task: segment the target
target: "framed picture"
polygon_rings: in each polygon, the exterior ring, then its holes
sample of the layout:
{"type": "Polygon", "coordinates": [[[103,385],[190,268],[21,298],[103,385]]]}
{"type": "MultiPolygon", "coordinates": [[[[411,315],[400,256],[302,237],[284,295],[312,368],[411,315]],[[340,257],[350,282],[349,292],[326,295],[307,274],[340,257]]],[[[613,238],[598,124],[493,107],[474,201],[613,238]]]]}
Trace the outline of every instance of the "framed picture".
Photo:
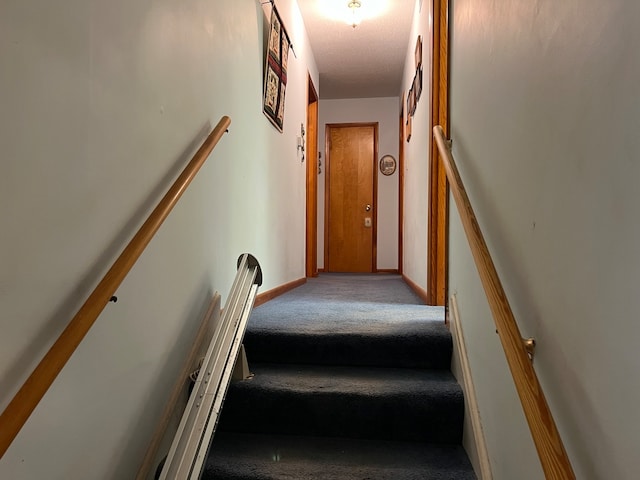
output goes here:
{"type": "Polygon", "coordinates": [[[407,100],[406,105],[407,103],[405,130],[406,141],[409,142],[411,137],[412,123],[411,111],[411,107],[412,89],[407,93],[407,100]]]}
{"type": "Polygon", "coordinates": [[[415,98],[414,103],[414,114],[418,102],[421,96],[422,90],[422,68],[417,69],[413,79],[412,86],[414,93],[415,98]]]}
{"type": "Polygon", "coordinates": [[[407,113],[413,116],[417,107],[417,104],[421,96],[423,83],[422,53],[422,36],[418,34],[415,50],[415,63],[416,67],[415,72],[410,89],[410,93],[412,97],[410,103],[410,109],[407,113]]]}
{"type": "Polygon", "coordinates": [[[418,94],[418,73],[417,69],[412,82],[412,88],[414,96],[413,114],[415,114],[416,106],[417,108],[418,94]]]}
{"type": "Polygon", "coordinates": [[[288,53],[290,46],[289,38],[280,18],[274,5],[272,9],[267,51],[265,63],[265,72],[263,98],[263,112],[279,132],[283,131],[285,107],[285,98],[287,79],[287,73],[288,53]]]}
{"type": "Polygon", "coordinates": [[[397,166],[395,158],[391,155],[388,154],[383,156],[380,160],[379,165],[380,170],[383,175],[388,176],[392,175],[396,170],[396,166],[397,166]]]}
{"type": "Polygon", "coordinates": [[[400,103],[401,126],[402,130],[401,134],[401,138],[405,138],[406,126],[406,108],[405,97],[405,93],[403,90],[400,103]]]}
{"type": "Polygon", "coordinates": [[[409,92],[408,99],[408,114],[409,116],[413,116],[415,112],[416,106],[416,98],[415,81],[415,77],[413,81],[409,92]]]}

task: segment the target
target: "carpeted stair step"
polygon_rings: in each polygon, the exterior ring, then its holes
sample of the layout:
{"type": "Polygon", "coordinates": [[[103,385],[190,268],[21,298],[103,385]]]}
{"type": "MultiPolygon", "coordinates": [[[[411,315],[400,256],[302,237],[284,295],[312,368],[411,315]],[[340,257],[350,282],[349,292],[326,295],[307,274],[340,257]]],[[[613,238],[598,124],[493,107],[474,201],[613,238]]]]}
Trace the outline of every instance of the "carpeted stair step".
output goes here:
{"type": "Polygon", "coordinates": [[[361,480],[365,479],[386,480],[472,480],[476,478],[468,459],[460,445],[431,445],[422,443],[319,437],[243,434],[218,432],[202,476],[203,480],[223,479],[230,480],[301,480],[305,479],[324,480],[361,480]]]}
{"type": "Polygon", "coordinates": [[[276,364],[254,364],[251,369],[256,376],[249,380],[235,381],[230,385],[219,425],[220,431],[380,439],[385,440],[416,441],[447,444],[460,443],[464,411],[462,391],[449,371],[439,370],[276,364]]]}
{"type": "Polygon", "coordinates": [[[452,342],[451,335],[442,322],[432,322],[421,320],[407,320],[377,321],[353,323],[342,322],[338,324],[320,322],[310,325],[302,325],[294,323],[276,329],[265,326],[255,317],[245,334],[244,343],[250,362],[290,363],[299,364],[376,366],[439,369],[449,369],[452,350],[452,342]]]}
{"type": "Polygon", "coordinates": [[[333,365],[359,365],[418,368],[450,368],[452,345],[451,335],[442,321],[444,314],[434,307],[358,301],[347,302],[327,300],[314,304],[306,299],[295,302],[270,302],[255,309],[251,317],[244,339],[244,343],[250,362],[258,362],[333,365]]]}

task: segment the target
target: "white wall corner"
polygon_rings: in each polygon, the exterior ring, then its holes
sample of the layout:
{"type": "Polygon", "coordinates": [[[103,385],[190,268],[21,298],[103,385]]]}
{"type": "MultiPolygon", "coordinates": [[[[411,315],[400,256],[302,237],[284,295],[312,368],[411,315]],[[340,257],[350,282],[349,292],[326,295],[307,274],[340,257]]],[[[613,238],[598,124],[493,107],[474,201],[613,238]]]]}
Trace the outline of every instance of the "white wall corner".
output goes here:
{"type": "Polygon", "coordinates": [[[463,444],[478,478],[482,480],[493,480],[489,457],[480,417],[467,351],[456,299],[455,293],[450,296],[450,329],[453,340],[453,349],[451,365],[452,372],[462,387],[464,394],[465,414],[463,432],[463,444]]]}

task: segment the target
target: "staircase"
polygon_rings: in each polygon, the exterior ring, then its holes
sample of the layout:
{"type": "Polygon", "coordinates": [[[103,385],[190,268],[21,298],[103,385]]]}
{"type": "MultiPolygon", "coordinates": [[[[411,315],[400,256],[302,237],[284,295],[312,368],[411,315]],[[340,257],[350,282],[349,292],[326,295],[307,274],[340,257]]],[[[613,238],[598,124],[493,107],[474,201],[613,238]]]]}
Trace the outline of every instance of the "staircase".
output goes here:
{"type": "Polygon", "coordinates": [[[464,409],[462,392],[449,370],[452,346],[451,338],[442,321],[442,311],[419,305],[419,301],[398,276],[339,276],[325,275],[254,310],[244,341],[254,378],[232,382],[202,479],[476,479],[461,444],[464,409]]]}

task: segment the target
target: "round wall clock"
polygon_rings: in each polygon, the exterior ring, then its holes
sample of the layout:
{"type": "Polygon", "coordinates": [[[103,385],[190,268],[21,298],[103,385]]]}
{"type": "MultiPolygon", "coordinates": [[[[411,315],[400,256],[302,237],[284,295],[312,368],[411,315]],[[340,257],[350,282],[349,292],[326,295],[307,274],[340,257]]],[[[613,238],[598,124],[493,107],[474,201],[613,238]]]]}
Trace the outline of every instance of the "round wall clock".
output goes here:
{"type": "Polygon", "coordinates": [[[386,154],[380,159],[380,163],[379,167],[382,174],[388,176],[392,175],[396,169],[396,159],[391,155],[386,154]]]}

